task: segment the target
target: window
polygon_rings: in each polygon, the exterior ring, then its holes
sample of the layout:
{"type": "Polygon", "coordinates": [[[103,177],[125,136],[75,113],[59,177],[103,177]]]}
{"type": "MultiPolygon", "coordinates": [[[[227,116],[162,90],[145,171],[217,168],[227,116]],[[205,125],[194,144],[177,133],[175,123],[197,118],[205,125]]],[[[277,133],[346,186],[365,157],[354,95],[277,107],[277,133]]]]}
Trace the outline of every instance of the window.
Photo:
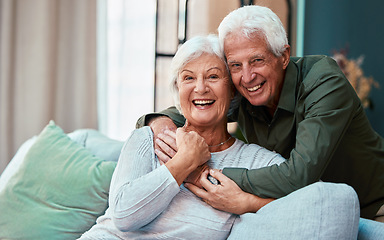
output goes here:
{"type": "Polygon", "coordinates": [[[156,14],[156,0],[143,0],[139,1],[129,0],[115,0],[111,1],[99,0],[98,5],[98,73],[99,121],[100,131],[112,138],[121,140],[125,140],[135,127],[136,120],[142,115],[154,111],[154,65],[156,14]]]}
{"type": "MultiPolygon", "coordinates": [[[[169,68],[172,57],[181,43],[194,36],[217,33],[216,29],[223,18],[231,11],[237,8],[242,4],[256,3],[259,1],[221,0],[144,0],[139,1],[131,0],[98,0],[98,90],[99,128],[101,132],[114,139],[125,140],[135,128],[135,123],[139,117],[150,112],[159,111],[174,104],[169,89],[169,68]]],[[[289,0],[276,0],[267,4],[283,19],[289,18],[289,0]]]]}

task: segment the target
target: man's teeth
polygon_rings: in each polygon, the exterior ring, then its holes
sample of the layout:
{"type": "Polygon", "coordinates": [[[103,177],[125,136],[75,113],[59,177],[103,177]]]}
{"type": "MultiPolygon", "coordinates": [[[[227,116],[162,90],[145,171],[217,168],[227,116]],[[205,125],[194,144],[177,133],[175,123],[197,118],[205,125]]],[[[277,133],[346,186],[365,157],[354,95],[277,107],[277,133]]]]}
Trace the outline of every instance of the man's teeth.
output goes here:
{"type": "Polygon", "coordinates": [[[248,91],[252,92],[257,90],[261,88],[262,84],[260,84],[256,86],[251,88],[247,88],[248,91]]]}
{"type": "Polygon", "coordinates": [[[195,100],[193,101],[195,105],[208,105],[213,103],[215,101],[213,100],[195,100]]]}

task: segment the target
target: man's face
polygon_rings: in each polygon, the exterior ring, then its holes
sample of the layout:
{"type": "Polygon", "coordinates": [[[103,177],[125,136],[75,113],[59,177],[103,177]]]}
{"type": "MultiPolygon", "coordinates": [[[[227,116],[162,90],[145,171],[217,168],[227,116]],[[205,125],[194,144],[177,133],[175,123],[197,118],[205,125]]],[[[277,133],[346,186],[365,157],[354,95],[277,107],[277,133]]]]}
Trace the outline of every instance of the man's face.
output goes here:
{"type": "Polygon", "coordinates": [[[231,74],[233,83],[239,92],[254,106],[265,106],[274,112],[278,103],[282,87],[286,68],[289,62],[289,45],[281,57],[277,57],[270,51],[264,38],[257,35],[254,36],[250,39],[240,34],[232,33],[227,36],[224,42],[224,50],[225,54],[231,74]]]}

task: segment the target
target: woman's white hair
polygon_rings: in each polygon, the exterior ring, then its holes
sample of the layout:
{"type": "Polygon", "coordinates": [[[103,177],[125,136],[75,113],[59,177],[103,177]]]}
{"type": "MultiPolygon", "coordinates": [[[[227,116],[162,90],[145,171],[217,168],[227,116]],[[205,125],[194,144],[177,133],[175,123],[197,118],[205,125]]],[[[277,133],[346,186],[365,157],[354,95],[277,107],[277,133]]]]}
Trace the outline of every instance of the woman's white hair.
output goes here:
{"type": "Polygon", "coordinates": [[[220,45],[224,47],[224,41],[228,34],[233,33],[241,33],[245,36],[251,39],[256,34],[261,34],[265,39],[271,52],[277,57],[281,56],[286,48],[285,46],[288,45],[288,41],[285,29],[278,16],[273,11],[266,7],[253,5],[252,5],[239,8],[233,11],[226,16],[219,25],[218,30],[220,45]]]}
{"type": "MultiPolygon", "coordinates": [[[[199,57],[205,53],[215,55],[221,59],[225,62],[224,54],[219,44],[218,37],[215,35],[209,35],[207,36],[198,36],[194,37],[187,41],[180,47],[175,55],[172,60],[170,68],[170,83],[171,91],[173,95],[175,107],[181,112],[179,93],[177,83],[179,73],[186,64],[191,61],[199,57]]],[[[227,70],[229,75],[228,67],[227,70]]]]}

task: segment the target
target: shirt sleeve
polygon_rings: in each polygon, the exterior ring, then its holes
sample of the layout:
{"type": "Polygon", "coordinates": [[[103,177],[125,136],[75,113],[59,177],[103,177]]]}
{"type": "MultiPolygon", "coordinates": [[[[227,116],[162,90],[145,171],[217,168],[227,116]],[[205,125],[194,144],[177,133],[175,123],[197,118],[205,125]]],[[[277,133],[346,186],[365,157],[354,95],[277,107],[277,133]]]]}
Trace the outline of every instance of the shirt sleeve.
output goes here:
{"type": "Polygon", "coordinates": [[[170,107],[158,113],[152,113],[141,116],[136,123],[136,128],[140,128],[147,125],[150,119],[155,117],[164,116],[171,118],[177,127],[181,127],[184,125],[185,121],[185,120],[184,116],[180,114],[180,112],[175,108],[177,107],[170,107]]]}
{"type": "Polygon", "coordinates": [[[306,78],[313,79],[308,85],[303,84],[299,90],[296,106],[296,112],[302,112],[302,116],[297,116],[296,137],[295,146],[286,162],[276,165],[260,169],[251,169],[253,170],[227,168],[223,170],[224,174],[235,181],[244,191],[263,197],[270,197],[277,198],[282,197],[298,189],[314,182],[319,181],[346,132],[354,116],[354,112],[361,105],[355,92],[342,73],[335,68],[331,69],[321,69],[317,68],[309,72],[306,78]]]}
{"type": "Polygon", "coordinates": [[[134,131],[123,147],[120,157],[111,181],[110,194],[110,208],[113,222],[118,229],[122,231],[132,231],[136,230],[152,221],[166,209],[174,197],[179,191],[179,186],[165,165],[160,166],[154,155],[151,130],[147,127],[134,131]]]}

